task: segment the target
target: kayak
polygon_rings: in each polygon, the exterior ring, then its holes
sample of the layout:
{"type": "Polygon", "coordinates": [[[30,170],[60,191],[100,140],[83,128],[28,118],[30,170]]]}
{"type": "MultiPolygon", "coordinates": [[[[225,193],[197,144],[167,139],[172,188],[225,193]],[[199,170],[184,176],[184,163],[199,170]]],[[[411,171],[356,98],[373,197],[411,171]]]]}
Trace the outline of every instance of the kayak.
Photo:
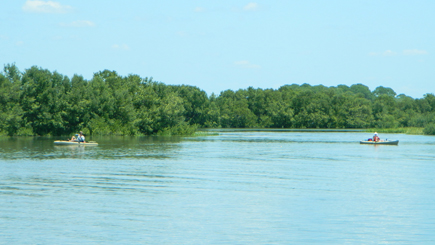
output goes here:
{"type": "Polygon", "coordinates": [[[58,145],[81,145],[90,146],[94,146],[98,145],[98,143],[94,141],[87,142],[83,142],[67,141],[58,140],[53,142],[55,143],[53,144],[58,145]]]}
{"type": "Polygon", "coordinates": [[[398,145],[399,141],[399,140],[390,141],[386,140],[388,141],[360,141],[360,144],[364,144],[381,145],[381,144],[388,145],[398,145]]]}

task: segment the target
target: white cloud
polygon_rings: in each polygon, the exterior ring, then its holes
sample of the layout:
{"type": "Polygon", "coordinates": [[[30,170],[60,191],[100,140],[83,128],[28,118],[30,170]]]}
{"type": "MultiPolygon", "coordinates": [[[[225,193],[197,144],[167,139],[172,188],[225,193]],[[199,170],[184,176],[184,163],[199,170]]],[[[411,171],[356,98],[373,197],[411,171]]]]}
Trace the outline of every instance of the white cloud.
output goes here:
{"type": "Polygon", "coordinates": [[[403,54],[406,55],[426,55],[429,53],[425,50],[411,49],[413,50],[403,50],[403,54]]]}
{"type": "Polygon", "coordinates": [[[253,11],[258,9],[258,4],[253,2],[252,2],[250,3],[249,3],[243,7],[243,10],[248,11],[253,11]]]}
{"type": "Polygon", "coordinates": [[[387,50],[383,52],[369,52],[369,56],[393,56],[397,54],[396,52],[389,50],[387,50]]]}
{"type": "Polygon", "coordinates": [[[67,5],[61,5],[60,3],[51,1],[27,0],[26,2],[22,8],[24,12],[43,13],[64,13],[69,12],[73,9],[71,6],[67,5]]]}
{"type": "Polygon", "coordinates": [[[95,25],[95,23],[91,21],[83,20],[77,20],[79,21],[74,21],[70,23],[61,23],[58,25],[65,27],[94,27],[95,25]]]}
{"type": "Polygon", "coordinates": [[[196,12],[205,12],[206,11],[205,8],[201,7],[197,7],[193,10],[196,12]]]}
{"type": "Polygon", "coordinates": [[[233,63],[237,66],[237,67],[253,69],[257,69],[262,68],[259,65],[253,64],[248,61],[244,60],[240,61],[237,61],[233,63]]]}
{"type": "Polygon", "coordinates": [[[393,56],[397,54],[396,52],[389,50],[387,50],[383,52],[382,55],[385,56],[393,56]]]}
{"type": "Polygon", "coordinates": [[[114,49],[121,50],[128,50],[130,49],[128,45],[124,44],[118,45],[120,44],[116,44],[112,45],[113,50],[114,49]]]}
{"type": "Polygon", "coordinates": [[[14,44],[19,47],[20,47],[24,45],[24,42],[22,41],[18,41],[14,44]]]}

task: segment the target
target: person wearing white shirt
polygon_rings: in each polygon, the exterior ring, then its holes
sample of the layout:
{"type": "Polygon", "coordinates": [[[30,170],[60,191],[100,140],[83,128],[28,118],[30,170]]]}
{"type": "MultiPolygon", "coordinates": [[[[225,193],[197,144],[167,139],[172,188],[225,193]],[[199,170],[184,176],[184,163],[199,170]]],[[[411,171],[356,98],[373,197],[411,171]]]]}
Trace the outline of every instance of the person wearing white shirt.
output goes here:
{"type": "Polygon", "coordinates": [[[77,133],[74,137],[73,135],[70,141],[79,142],[83,142],[83,143],[85,142],[85,138],[82,131],[80,131],[80,132],[77,136],[77,133]]]}

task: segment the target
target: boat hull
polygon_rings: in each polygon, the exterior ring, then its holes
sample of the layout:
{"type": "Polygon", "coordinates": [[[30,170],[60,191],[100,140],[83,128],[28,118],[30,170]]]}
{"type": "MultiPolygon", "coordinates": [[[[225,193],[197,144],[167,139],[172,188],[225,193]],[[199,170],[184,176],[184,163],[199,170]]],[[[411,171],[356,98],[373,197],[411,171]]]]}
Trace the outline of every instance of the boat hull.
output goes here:
{"type": "Polygon", "coordinates": [[[57,145],[76,145],[91,146],[95,146],[99,144],[96,142],[79,142],[67,141],[63,141],[57,140],[59,141],[54,141],[54,144],[57,145]]]}
{"type": "Polygon", "coordinates": [[[360,141],[360,144],[364,144],[379,145],[398,145],[399,141],[400,140],[397,140],[393,141],[360,141]]]}

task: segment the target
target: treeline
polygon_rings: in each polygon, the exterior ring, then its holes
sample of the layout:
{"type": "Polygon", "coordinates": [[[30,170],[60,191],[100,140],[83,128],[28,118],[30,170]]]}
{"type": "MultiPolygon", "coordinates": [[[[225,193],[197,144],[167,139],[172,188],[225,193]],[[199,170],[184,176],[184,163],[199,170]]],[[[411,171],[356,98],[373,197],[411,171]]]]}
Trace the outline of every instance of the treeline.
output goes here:
{"type": "Polygon", "coordinates": [[[0,134],[13,135],[67,135],[81,130],[90,135],[151,135],[155,134],[184,135],[192,134],[198,127],[211,128],[377,128],[424,127],[427,134],[435,134],[435,95],[427,94],[422,99],[414,99],[403,94],[397,95],[391,88],[379,87],[372,91],[365,85],[357,84],[351,86],[341,85],[333,87],[302,85],[286,85],[276,89],[247,88],[235,91],[227,90],[222,92],[217,96],[213,94],[209,96],[197,87],[182,85],[168,85],[135,75],[121,76],[114,71],[105,70],[95,73],[91,80],[85,80],[82,76],[74,75],[71,79],[64,75],[34,66],[22,72],[13,64],[6,64],[0,76],[0,134]]]}

